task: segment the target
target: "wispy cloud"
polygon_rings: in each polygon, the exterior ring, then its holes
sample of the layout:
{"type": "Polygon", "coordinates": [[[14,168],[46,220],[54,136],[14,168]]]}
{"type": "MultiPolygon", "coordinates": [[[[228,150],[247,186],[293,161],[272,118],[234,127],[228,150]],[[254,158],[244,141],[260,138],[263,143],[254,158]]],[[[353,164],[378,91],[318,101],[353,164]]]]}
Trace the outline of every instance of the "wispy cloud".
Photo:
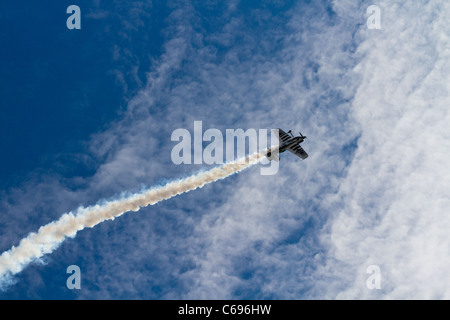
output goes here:
{"type": "Polygon", "coordinates": [[[334,249],[330,252],[327,267],[336,271],[339,276],[335,287],[328,292],[329,297],[348,298],[433,298],[449,298],[449,279],[445,276],[448,263],[449,240],[446,234],[450,221],[447,216],[449,181],[446,159],[450,152],[448,121],[449,117],[448,106],[450,102],[449,26],[447,21],[450,5],[444,1],[430,3],[425,1],[410,3],[379,1],[382,14],[382,30],[360,30],[364,40],[357,49],[362,58],[355,70],[360,76],[361,81],[352,104],[352,116],[361,126],[361,136],[358,141],[358,148],[337,196],[343,208],[336,211],[333,219],[329,221],[331,243],[334,249]],[[367,277],[366,268],[373,264],[380,266],[382,285],[381,290],[368,290],[365,284],[367,277]],[[348,285],[342,290],[342,282],[348,285]]]}
{"type": "Polygon", "coordinates": [[[269,9],[250,11],[250,19],[231,5],[223,15],[234,19],[218,19],[217,35],[209,36],[197,16],[207,13],[204,8],[184,3],[176,3],[168,20],[164,53],[148,74],[147,84],[129,103],[122,120],[112,123],[107,130],[93,137],[90,143],[93,157],[103,161],[93,177],[84,180],[84,189],[73,197],[86,204],[96,202],[96,197],[107,197],[152,181],[174,178],[194,170],[192,166],[174,167],[170,160],[170,133],[178,127],[190,128],[195,120],[204,120],[205,126],[220,128],[271,128],[279,126],[301,130],[312,138],[306,147],[312,156],[306,162],[290,161],[287,154],[280,173],[270,180],[250,171],[246,179],[236,178],[217,187],[203,189],[201,195],[187,196],[169,206],[143,210],[151,214],[149,219],[136,220],[130,216],[122,216],[120,227],[106,224],[98,228],[95,235],[86,231],[79,241],[62,246],[61,251],[80,252],[85,239],[96,244],[83,252],[80,263],[95,266],[94,271],[84,276],[86,286],[80,294],[85,297],[112,297],[111,289],[115,288],[119,297],[183,297],[187,298],[212,297],[299,297],[313,285],[302,280],[311,277],[318,261],[323,263],[326,252],[314,231],[320,230],[326,221],[326,194],[337,191],[338,181],[349,159],[342,158],[342,147],[355,139],[359,131],[348,120],[353,77],[346,72],[355,63],[343,44],[352,45],[353,32],[340,19],[329,15],[324,4],[302,5],[280,12],[276,18],[269,9]],[[153,291],[141,290],[146,283],[154,286],[153,291]],[[220,37],[227,39],[229,47],[217,42],[220,37]],[[262,22],[268,25],[261,31],[257,26],[262,22]],[[136,242],[148,244],[130,247],[136,242]],[[307,31],[303,23],[310,23],[307,31]],[[119,231],[112,234],[110,227],[119,231]]]}
{"type": "MultiPolygon", "coordinates": [[[[449,102],[448,27],[445,20],[450,8],[443,2],[425,3],[378,2],[382,12],[382,30],[368,30],[365,26],[365,4],[352,1],[318,2],[279,8],[276,15],[268,7],[246,8],[249,12],[241,12],[238,1],[212,16],[215,4],[173,2],[169,3],[171,12],[164,32],[165,40],[162,56],[154,61],[139,92],[130,101],[122,117],[89,141],[92,157],[100,163],[93,177],[71,181],[80,189],[55,181],[40,184],[35,199],[32,195],[36,182],[30,183],[28,191],[12,193],[1,207],[8,212],[21,212],[20,199],[32,199],[27,215],[52,209],[38,221],[52,221],[59,212],[70,211],[81,202],[86,205],[126,190],[135,190],[144,184],[185,175],[193,170],[193,166],[175,166],[170,162],[171,132],[178,127],[191,128],[194,120],[203,120],[205,127],[228,128],[267,128],[280,127],[301,130],[309,139],[304,145],[311,157],[302,163],[283,153],[279,174],[269,178],[252,169],[241,176],[155,207],[144,209],[141,216],[124,215],[118,224],[106,223],[95,230],[86,231],[76,240],[60,249],[78,258],[80,264],[91,266],[80,296],[87,298],[394,298],[447,297],[447,278],[436,278],[446,272],[448,242],[445,232],[448,182],[445,167],[448,150],[448,108],[449,102]],[[366,267],[373,264],[381,266],[382,290],[368,290],[366,267]],[[53,196],[60,205],[41,203],[53,196]]],[[[15,243],[30,230],[20,230],[15,221],[7,238],[15,243]]],[[[2,238],[1,246],[7,249],[12,245],[2,238]]]]}

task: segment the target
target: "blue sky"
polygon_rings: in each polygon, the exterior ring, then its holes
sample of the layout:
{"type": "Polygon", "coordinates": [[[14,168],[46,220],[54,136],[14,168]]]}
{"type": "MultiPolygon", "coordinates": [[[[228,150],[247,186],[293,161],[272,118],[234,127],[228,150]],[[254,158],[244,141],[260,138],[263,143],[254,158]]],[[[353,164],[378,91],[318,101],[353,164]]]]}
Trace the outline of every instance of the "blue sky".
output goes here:
{"type": "Polygon", "coordinates": [[[278,174],[264,177],[256,167],[183,195],[80,231],[75,238],[66,239],[58,249],[16,274],[0,295],[1,299],[321,299],[449,298],[450,277],[444,276],[448,263],[448,172],[445,159],[450,155],[448,123],[449,81],[449,28],[446,21],[450,8],[447,2],[380,1],[382,30],[369,30],[366,25],[367,1],[94,1],[3,4],[0,16],[1,105],[0,210],[0,252],[8,250],[31,232],[80,206],[87,206],[209,168],[205,165],[174,165],[171,160],[171,133],[179,127],[192,131],[194,121],[203,121],[204,129],[268,129],[280,127],[309,136],[303,146],[311,156],[304,161],[283,153],[278,174]],[[66,8],[73,3],[81,8],[81,30],[66,29],[66,8]],[[66,268],[77,264],[81,271],[81,290],[68,290],[66,268]],[[380,266],[382,287],[371,291],[366,284],[368,266],[380,266]]]}

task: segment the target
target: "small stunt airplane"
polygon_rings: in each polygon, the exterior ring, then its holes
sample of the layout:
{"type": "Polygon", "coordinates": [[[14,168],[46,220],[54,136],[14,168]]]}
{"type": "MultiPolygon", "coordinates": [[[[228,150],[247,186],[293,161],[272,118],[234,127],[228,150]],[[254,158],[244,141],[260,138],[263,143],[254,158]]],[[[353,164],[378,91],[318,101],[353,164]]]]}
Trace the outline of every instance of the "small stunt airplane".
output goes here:
{"type": "Polygon", "coordinates": [[[270,161],[274,160],[279,162],[279,153],[282,153],[288,150],[303,159],[307,159],[308,155],[305,151],[300,145],[306,138],[306,136],[304,136],[299,132],[300,136],[294,137],[290,129],[288,132],[291,135],[289,135],[279,128],[274,130],[280,142],[279,146],[273,146],[267,150],[266,156],[270,161]]]}

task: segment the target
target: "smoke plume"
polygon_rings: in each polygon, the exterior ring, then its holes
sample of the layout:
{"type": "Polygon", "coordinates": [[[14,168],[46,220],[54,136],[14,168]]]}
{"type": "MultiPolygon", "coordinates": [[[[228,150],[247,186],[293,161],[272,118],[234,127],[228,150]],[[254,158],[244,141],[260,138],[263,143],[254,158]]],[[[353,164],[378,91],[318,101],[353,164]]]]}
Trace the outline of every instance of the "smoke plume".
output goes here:
{"type": "Polygon", "coordinates": [[[140,208],[155,204],[183,193],[200,188],[209,183],[222,179],[247,168],[255,164],[263,157],[263,153],[256,153],[243,159],[221,165],[210,170],[198,173],[183,179],[171,182],[163,186],[155,187],[119,200],[115,200],[85,208],[81,207],[74,212],[64,213],[60,219],[39,228],[37,233],[30,233],[26,238],[22,239],[17,247],[13,246],[10,250],[3,252],[0,258],[0,289],[11,280],[12,275],[19,273],[30,263],[53,251],[68,237],[75,237],[77,232],[87,227],[91,228],[106,220],[112,220],[129,211],[138,211],[140,208]]]}

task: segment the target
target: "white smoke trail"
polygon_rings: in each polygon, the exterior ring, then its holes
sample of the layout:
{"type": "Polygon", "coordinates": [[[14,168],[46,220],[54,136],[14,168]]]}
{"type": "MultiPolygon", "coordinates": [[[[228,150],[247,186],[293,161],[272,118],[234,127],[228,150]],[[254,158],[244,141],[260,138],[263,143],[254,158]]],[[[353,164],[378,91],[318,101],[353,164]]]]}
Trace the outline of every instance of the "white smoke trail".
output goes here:
{"type": "Polygon", "coordinates": [[[53,252],[67,237],[75,237],[77,232],[87,227],[91,228],[106,220],[112,220],[129,211],[137,211],[141,208],[152,205],[180,194],[202,187],[207,184],[227,177],[257,163],[263,157],[264,153],[256,153],[243,159],[221,165],[208,171],[198,173],[189,177],[169,183],[163,186],[150,189],[119,200],[110,201],[100,205],[76,209],[75,215],[71,212],[63,214],[60,219],[41,227],[37,233],[30,233],[26,238],[22,239],[17,247],[13,246],[10,250],[4,252],[0,257],[0,289],[10,280],[12,275],[19,273],[30,263],[46,254],[53,252]]]}

